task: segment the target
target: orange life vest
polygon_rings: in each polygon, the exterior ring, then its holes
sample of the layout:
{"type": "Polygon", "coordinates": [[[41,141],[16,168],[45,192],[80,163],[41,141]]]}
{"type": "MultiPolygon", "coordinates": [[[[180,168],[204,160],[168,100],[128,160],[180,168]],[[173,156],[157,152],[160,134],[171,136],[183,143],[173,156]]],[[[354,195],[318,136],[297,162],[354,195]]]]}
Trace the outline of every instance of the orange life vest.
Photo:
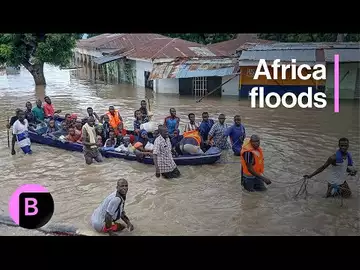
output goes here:
{"type": "Polygon", "coordinates": [[[198,130],[192,130],[190,131],[184,132],[183,135],[184,138],[194,138],[197,142],[200,147],[201,142],[201,138],[200,134],[198,130]]]}
{"type": "MultiPolygon", "coordinates": [[[[109,122],[111,127],[115,130],[115,135],[119,135],[119,132],[117,128],[122,122],[120,119],[119,115],[118,110],[115,110],[115,114],[113,116],[109,111],[105,114],[109,117],[109,122]]],[[[126,135],[126,130],[123,128],[121,132],[121,133],[123,136],[126,135]]]]}
{"type": "Polygon", "coordinates": [[[249,171],[246,164],[245,160],[242,155],[246,152],[251,152],[253,155],[255,163],[253,166],[253,170],[257,173],[261,175],[264,171],[264,159],[263,152],[261,146],[256,149],[254,149],[250,142],[250,139],[248,139],[244,141],[241,151],[240,155],[240,159],[243,173],[244,175],[249,177],[253,176],[249,171]]]}

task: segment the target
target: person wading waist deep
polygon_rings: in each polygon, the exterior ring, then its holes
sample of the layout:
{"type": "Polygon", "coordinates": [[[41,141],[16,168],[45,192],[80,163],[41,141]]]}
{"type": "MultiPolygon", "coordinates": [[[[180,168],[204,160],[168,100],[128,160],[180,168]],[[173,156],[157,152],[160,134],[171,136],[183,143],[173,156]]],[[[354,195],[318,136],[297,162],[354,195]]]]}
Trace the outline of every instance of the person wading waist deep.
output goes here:
{"type": "Polygon", "coordinates": [[[267,190],[263,182],[265,182],[268,186],[272,182],[267,178],[263,176],[264,170],[264,160],[263,151],[260,145],[260,138],[256,135],[252,135],[250,139],[245,142],[241,150],[240,154],[240,158],[242,170],[242,183],[245,189],[251,192],[256,191],[262,191],[267,190]]]}

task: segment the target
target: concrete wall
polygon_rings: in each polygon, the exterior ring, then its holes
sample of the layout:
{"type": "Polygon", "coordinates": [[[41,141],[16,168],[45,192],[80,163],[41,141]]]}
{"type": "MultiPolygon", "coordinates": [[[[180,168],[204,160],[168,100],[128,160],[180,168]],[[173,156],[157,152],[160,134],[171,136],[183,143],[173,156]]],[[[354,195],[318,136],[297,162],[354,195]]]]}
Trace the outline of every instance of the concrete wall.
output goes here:
{"type": "Polygon", "coordinates": [[[175,94],[179,94],[179,79],[156,79],[158,80],[154,80],[154,92],[158,93],[175,94]]]}
{"type": "MultiPolygon", "coordinates": [[[[238,96],[239,94],[239,76],[237,76],[222,86],[222,96],[238,96]]],[[[228,80],[234,76],[232,75],[230,76],[226,76],[222,77],[222,83],[226,82],[228,80]]]]}
{"type": "Polygon", "coordinates": [[[153,67],[153,65],[151,62],[139,60],[136,60],[135,69],[136,67],[136,85],[143,87],[145,87],[145,81],[144,72],[146,71],[151,72],[153,67]]]}
{"type": "MultiPolygon", "coordinates": [[[[357,74],[357,69],[360,68],[359,63],[340,63],[340,99],[354,99],[355,95],[356,84],[357,74]],[[346,73],[348,73],[345,78],[344,77],[346,73]]],[[[329,63],[326,67],[326,73],[327,71],[326,80],[326,89],[325,91],[327,98],[333,98],[334,94],[334,65],[329,63]]]]}

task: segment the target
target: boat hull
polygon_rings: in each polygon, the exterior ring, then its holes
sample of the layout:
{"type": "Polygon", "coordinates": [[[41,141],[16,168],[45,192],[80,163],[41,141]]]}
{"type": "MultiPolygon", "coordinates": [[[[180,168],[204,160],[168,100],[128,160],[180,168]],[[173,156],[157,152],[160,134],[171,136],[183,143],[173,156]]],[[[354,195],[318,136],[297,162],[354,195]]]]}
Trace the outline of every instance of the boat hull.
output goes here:
{"type": "MultiPolygon", "coordinates": [[[[40,135],[33,131],[29,131],[29,137],[32,142],[46,145],[70,151],[81,152],[83,151],[83,145],[78,143],[64,142],[58,140],[54,140],[52,137],[40,135]]],[[[174,160],[177,165],[199,165],[212,164],[216,162],[220,159],[221,155],[221,151],[218,151],[212,154],[198,156],[186,155],[175,157],[174,160]]],[[[135,154],[129,153],[125,153],[114,151],[100,151],[103,156],[107,158],[118,158],[133,161],[137,161],[146,164],[154,164],[152,157],[146,157],[140,160],[136,156],[135,154]]]]}

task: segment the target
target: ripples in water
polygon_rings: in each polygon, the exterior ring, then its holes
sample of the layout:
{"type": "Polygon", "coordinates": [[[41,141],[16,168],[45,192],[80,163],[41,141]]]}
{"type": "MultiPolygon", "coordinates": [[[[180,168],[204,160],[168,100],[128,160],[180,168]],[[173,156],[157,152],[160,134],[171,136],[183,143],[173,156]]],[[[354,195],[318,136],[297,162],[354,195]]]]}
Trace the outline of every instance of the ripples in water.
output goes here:
{"type": "Polygon", "coordinates": [[[0,186],[2,191],[0,195],[0,214],[7,214],[7,203],[12,192],[20,185],[26,183],[38,183],[46,186],[52,193],[56,205],[52,223],[64,223],[71,224],[92,235],[99,235],[90,229],[89,220],[93,211],[105,197],[115,189],[116,178],[125,177],[130,181],[126,209],[136,228],[132,235],[359,235],[359,192],[358,178],[349,178],[348,182],[353,192],[353,198],[344,202],[344,206],[340,208],[340,201],[335,199],[324,199],[326,172],[317,176],[309,184],[309,198],[293,199],[301,185],[291,185],[305,174],[310,173],[323,164],[336,149],[338,138],[344,136],[350,139],[350,149],[357,164],[359,159],[359,105],[352,102],[341,102],[341,112],[334,115],[331,103],[325,110],[277,109],[251,109],[249,101],[239,101],[235,98],[210,98],[196,104],[194,97],[180,97],[172,95],[159,95],[126,85],[114,85],[96,84],[77,79],[68,71],[46,66],[47,89],[39,87],[35,88],[30,74],[23,69],[18,76],[9,76],[0,80],[0,125],[4,127],[8,116],[12,115],[15,108],[24,107],[26,102],[49,95],[57,109],[62,109],[64,113],[75,112],[85,116],[87,106],[92,106],[97,113],[104,113],[110,104],[119,107],[127,126],[132,126],[133,111],[139,107],[141,99],[150,98],[151,109],[155,114],[155,120],[161,123],[171,107],[175,107],[183,125],[187,122],[188,112],[194,112],[199,120],[203,111],[208,111],[215,119],[219,113],[225,113],[230,124],[235,114],[240,114],[248,135],[259,134],[265,154],[265,172],[274,182],[265,193],[249,194],[241,190],[239,177],[240,171],[239,158],[226,151],[219,164],[191,167],[179,167],[184,177],[171,181],[154,177],[154,167],[122,160],[106,159],[103,164],[85,165],[82,154],[34,144],[32,157],[20,155],[11,156],[7,144],[5,127],[0,132],[0,186]]]}

